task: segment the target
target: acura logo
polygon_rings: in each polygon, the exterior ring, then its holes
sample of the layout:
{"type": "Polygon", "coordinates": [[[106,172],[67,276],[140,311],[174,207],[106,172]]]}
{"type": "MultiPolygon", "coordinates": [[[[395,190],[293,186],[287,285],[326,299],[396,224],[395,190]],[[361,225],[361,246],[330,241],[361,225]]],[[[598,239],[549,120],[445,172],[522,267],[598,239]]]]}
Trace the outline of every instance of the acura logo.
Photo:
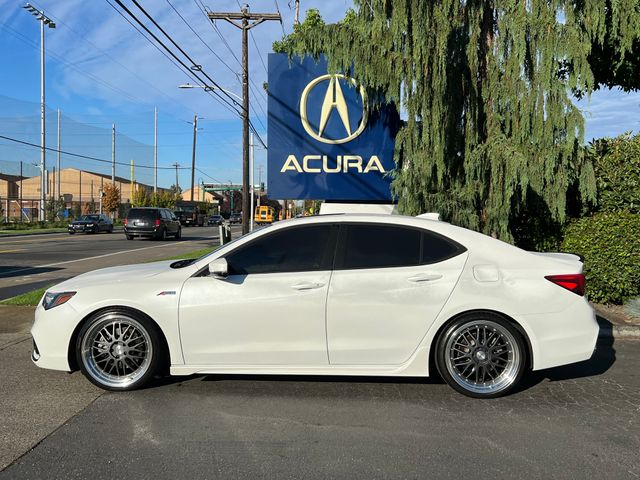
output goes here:
{"type": "Polygon", "coordinates": [[[302,124],[306,132],[313,138],[321,142],[329,144],[341,144],[349,142],[359,136],[365,128],[367,120],[366,93],[363,87],[358,85],[354,79],[341,74],[327,74],[318,77],[310,82],[302,92],[300,104],[300,115],[302,124]],[[362,117],[354,132],[349,117],[349,111],[342,90],[341,81],[344,81],[356,88],[360,95],[362,102],[362,117]],[[310,124],[307,112],[307,105],[310,92],[321,83],[328,81],[328,86],[321,107],[318,130],[314,130],[310,124]],[[333,139],[324,137],[325,129],[330,118],[337,112],[346,134],[343,138],[333,139]]]}

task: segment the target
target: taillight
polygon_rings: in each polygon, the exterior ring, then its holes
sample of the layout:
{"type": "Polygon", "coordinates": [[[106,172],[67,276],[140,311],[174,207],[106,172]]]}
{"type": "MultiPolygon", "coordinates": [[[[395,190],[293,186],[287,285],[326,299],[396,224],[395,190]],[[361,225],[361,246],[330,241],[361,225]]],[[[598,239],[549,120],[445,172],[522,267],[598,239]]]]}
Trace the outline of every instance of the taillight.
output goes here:
{"type": "Polygon", "coordinates": [[[161,223],[160,219],[156,219],[155,224],[155,226],[160,226],[161,224],[161,223]]]}
{"type": "Polygon", "coordinates": [[[584,296],[585,292],[585,276],[582,274],[564,274],[562,275],[555,275],[545,276],[546,279],[580,296],[584,296]]]}
{"type": "Polygon", "coordinates": [[[124,225],[128,225],[128,220],[126,217],[124,220],[124,225]]]}

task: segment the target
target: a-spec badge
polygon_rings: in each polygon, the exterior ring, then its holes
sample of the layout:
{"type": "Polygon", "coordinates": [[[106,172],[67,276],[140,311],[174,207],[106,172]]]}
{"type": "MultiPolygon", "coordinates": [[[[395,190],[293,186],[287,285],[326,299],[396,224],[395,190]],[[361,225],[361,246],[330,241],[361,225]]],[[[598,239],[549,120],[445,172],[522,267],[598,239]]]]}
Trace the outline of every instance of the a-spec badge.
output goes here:
{"type": "Polygon", "coordinates": [[[163,291],[159,293],[158,292],[157,296],[174,295],[176,295],[176,291],[163,291]]]}

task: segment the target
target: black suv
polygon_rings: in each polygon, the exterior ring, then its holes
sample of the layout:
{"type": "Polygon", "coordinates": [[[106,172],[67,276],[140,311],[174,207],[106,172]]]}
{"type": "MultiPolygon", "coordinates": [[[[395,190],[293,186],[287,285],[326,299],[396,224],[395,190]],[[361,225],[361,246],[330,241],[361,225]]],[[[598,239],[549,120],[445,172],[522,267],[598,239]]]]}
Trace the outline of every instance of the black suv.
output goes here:
{"type": "Polygon", "coordinates": [[[176,240],[181,238],[181,226],[179,221],[171,211],[165,208],[143,207],[138,208],[132,208],[128,213],[124,223],[124,231],[127,239],[130,240],[137,236],[144,237],[150,237],[164,240],[169,236],[173,236],[176,240]]]}

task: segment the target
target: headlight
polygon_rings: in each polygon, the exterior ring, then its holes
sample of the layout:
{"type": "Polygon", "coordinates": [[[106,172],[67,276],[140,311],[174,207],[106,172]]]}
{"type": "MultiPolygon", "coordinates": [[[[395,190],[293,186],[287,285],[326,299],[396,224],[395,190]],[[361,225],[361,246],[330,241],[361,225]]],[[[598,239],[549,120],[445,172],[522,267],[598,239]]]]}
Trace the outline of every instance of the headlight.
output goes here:
{"type": "Polygon", "coordinates": [[[77,292],[63,292],[59,293],[47,292],[44,296],[42,304],[45,310],[51,309],[52,308],[63,304],[70,300],[77,292]]]}
{"type": "Polygon", "coordinates": [[[92,223],[90,223],[85,225],[88,227],[92,227],[95,225],[92,223]]]}

